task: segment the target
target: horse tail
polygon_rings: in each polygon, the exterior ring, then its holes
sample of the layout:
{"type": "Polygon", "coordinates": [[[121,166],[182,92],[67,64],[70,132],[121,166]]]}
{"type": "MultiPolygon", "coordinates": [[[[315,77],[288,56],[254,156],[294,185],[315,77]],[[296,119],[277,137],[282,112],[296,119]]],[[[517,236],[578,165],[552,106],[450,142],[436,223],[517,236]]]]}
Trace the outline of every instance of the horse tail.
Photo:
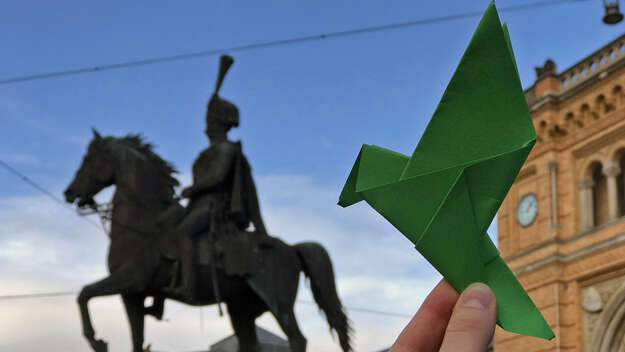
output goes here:
{"type": "Polygon", "coordinates": [[[337,293],[332,264],[329,256],[326,250],[320,244],[312,242],[306,242],[294,245],[302,264],[304,274],[309,278],[314,299],[325,315],[331,330],[336,331],[343,351],[346,352],[352,351],[350,334],[352,330],[337,293]]]}

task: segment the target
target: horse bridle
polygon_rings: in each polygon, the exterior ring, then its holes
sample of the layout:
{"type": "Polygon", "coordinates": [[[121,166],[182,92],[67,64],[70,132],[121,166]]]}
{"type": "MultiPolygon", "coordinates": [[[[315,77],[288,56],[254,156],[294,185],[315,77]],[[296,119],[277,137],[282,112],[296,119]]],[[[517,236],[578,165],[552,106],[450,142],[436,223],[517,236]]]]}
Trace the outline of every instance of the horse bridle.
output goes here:
{"type": "Polygon", "coordinates": [[[78,215],[82,216],[86,216],[96,214],[99,216],[100,221],[103,231],[110,237],[110,224],[112,221],[112,208],[113,210],[112,202],[103,203],[101,204],[96,202],[93,198],[89,198],[83,207],[77,207],[77,211],[78,215]]]}

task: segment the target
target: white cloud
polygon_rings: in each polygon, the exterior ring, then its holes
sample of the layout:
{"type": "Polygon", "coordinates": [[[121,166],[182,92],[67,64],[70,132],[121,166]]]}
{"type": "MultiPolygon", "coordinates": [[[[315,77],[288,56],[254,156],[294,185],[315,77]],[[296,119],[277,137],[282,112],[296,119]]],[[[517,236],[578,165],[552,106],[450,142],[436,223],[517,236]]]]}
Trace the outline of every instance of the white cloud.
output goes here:
{"type": "MultiPolygon", "coordinates": [[[[345,209],[336,206],[337,190],[316,185],[311,179],[296,175],[277,175],[257,178],[263,214],[269,231],[289,243],[317,240],[327,248],[333,261],[340,296],[345,306],[412,314],[438,279],[438,275],[405,238],[383,219],[367,207],[358,205],[345,209]]],[[[0,199],[0,287],[0,294],[74,290],[105,275],[105,258],[109,239],[89,224],[44,197],[13,197],[0,199]]],[[[74,297],[0,301],[0,331],[11,338],[0,338],[0,350],[23,351],[38,351],[44,344],[49,350],[84,351],[88,347],[81,334],[79,317],[74,297]]],[[[228,318],[218,319],[215,307],[204,308],[204,319],[201,325],[199,309],[168,301],[165,316],[168,322],[156,322],[148,317],[146,329],[146,343],[151,343],[154,350],[199,350],[230,334],[231,330],[228,318]]],[[[409,319],[376,315],[347,309],[355,330],[355,350],[360,351],[373,351],[389,346],[409,319]]],[[[97,298],[90,305],[97,335],[109,341],[111,351],[130,350],[128,327],[119,298],[97,298]]],[[[302,330],[309,342],[309,351],[339,351],[339,346],[329,333],[327,324],[314,305],[302,303],[296,305],[296,313],[302,330]]],[[[273,317],[265,314],[257,320],[258,324],[283,336],[273,317]]],[[[302,279],[298,300],[312,302],[310,291],[302,279]]]]}
{"type": "Polygon", "coordinates": [[[12,165],[29,166],[40,166],[41,162],[40,158],[34,155],[20,152],[16,152],[14,153],[0,153],[0,159],[7,163],[12,165]]]}
{"type": "Polygon", "coordinates": [[[51,265],[58,264],[59,260],[58,253],[44,248],[37,247],[33,241],[25,240],[10,240],[3,243],[3,248],[0,248],[0,260],[12,262],[29,262],[33,265],[51,265]],[[32,257],[34,253],[38,253],[36,257],[32,257]]]}

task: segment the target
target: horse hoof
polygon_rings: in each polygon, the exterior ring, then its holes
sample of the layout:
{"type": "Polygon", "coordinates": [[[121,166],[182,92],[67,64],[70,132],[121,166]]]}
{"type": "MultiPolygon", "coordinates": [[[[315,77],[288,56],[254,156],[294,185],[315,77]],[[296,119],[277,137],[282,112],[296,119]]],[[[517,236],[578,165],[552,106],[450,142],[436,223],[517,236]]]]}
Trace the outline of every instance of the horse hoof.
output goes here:
{"type": "Polygon", "coordinates": [[[108,352],[108,348],[107,343],[102,340],[96,340],[93,346],[95,351],[96,352],[108,352]]]}

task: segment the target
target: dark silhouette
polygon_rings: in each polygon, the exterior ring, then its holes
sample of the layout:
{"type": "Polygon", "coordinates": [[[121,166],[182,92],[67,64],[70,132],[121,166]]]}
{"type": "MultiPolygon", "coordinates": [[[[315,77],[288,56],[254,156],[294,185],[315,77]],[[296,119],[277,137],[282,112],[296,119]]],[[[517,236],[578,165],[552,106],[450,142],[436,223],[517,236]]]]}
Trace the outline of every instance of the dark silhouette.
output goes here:
{"type": "Polygon", "coordinates": [[[235,332],[240,342],[239,352],[257,352],[258,344],[254,322],[265,310],[272,313],[288,338],[291,350],[297,352],[306,351],[306,340],[299,329],[293,310],[301,270],[309,278],[314,298],[325,314],[331,329],[336,331],[343,351],[351,351],[350,326],[336,291],[331,261],[324,247],[312,241],[291,246],[267,234],[263,224],[249,164],[242,152],[240,143],[227,140],[227,130],[238,125],[238,110],[235,105],[219,97],[217,93],[232,58],[222,57],[217,87],[208,105],[206,117],[206,132],[211,144],[196,160],[193,167],[194,184],[184,189],[181,196],[191,199],[186,209],[180,205],[174,191],[177,181],[173,176],[174,168],[162,159],[137,134],[119,138],[103,137],[96,131],[81,165],[65,194],[66,200],[81,207],[99,208],[92,199],[98,192],[111,185],[116,185],[110,212],[110,245],[108,257],[109,276],[82,288],[78,298],[84,335],[95,352],[107,352],[107,343],[96,338],[90,319],[87,303],[92,297],[121,294],[131,328],[134,352],[143,351],[144,318],[147,313],[161,319],[166,297],[197,306],[225,303],[235,332]],[[145,307],[145,297],[154,297],[153,306],[145,307]],[[251,223],[254,231],[247,230],[251,223]]]}
{"type": "MultiPolygon", "coordinates": [[[[267,234],[261,216],[256,192],[249,164],[242,152],[240,142],[232,142],[227,139],[227,132],[233,127],[237,127],[239,123],[239,112],[234,104],[218,96],[219,89],[227,72],[234,60],[228,56],[221,56],[220,68],[215,90],[207,106],[205,135],[210,139],[210,147],[201,152],[192,167],[194,184],[182,190],[182,196],[190,200],[185,217],[175,229],[182,274],[182,280],[179,286],[172,292],[175,296],[195,301],[195,265],[194,246],[203,239],[211,243],[218,243],[218,236],[231,236],[247,229],[252,222],[257,233],[267,234]],[[208,238],[205,237],[208,228],[208,238]]],[[[233,261],[227,260],[223,262],[227,273],[248,274],[257,266],[252,263],[239,260],[233,261]]],[[[228,238],[226,244],[237,244],[237,248],[227,247],[226,253],[235,252],[249,253],[251,241],[228,238]]],[[[214,293],[219,304],[220,300],[218,281],[213,281],[214,293]]],[[[210,246],[210,255],[215,256],[215,246],[210,246]]],[[[173,214],[177,214],[174,206],[173,214]]],[[[226,260],[233,256],[227,255],[226,260]]]]}

